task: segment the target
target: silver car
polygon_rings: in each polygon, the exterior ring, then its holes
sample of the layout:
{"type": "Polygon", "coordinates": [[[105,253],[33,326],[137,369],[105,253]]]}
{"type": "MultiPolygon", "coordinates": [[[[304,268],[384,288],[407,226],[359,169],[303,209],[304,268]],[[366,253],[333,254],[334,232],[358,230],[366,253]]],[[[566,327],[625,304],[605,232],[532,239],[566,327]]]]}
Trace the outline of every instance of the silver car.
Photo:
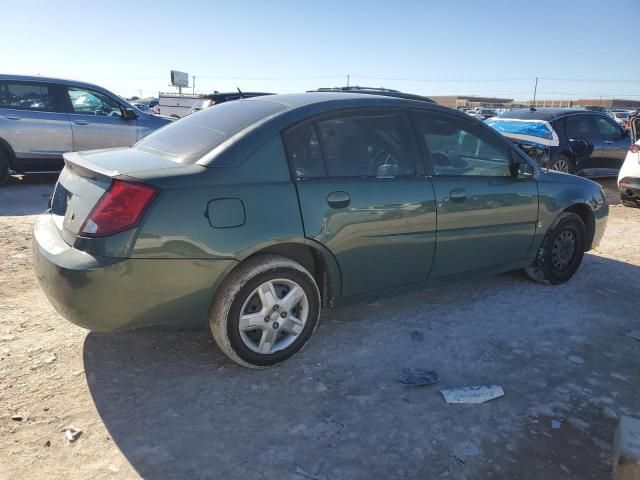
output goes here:
{"type": "Polygon", "coordinates": [[[64,165],[62,154],[66,152],[115,147],[130,146],[152,131],[170,122],[172,120],[141,111],[118,96],[101,87],[87,83],[50,78],[0,74],[0,184],[4,181],[10,173],[25,173],[59,171],[64,165]]]}

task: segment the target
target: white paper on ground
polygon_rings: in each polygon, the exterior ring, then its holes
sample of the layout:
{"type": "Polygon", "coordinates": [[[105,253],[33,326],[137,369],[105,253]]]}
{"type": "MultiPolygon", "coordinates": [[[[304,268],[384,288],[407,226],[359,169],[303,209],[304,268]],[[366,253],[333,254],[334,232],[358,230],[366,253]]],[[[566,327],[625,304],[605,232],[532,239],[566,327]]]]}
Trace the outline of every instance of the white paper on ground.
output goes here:
{"type": "Polygon", "coordinates": [[[446,402],[449,403],[482,403],[499,397],[504,395],[504,392],[501,386],[497,385],[485,385],[481,386],[467,386],[442,390],[441,391],[446,402]]]}

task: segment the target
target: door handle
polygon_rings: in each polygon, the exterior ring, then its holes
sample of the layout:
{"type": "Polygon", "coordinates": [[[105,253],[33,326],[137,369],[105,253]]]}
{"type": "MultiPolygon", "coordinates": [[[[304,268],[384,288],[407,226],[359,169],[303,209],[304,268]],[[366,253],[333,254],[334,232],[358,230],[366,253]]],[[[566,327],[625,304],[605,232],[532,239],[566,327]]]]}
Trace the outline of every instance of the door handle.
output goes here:
{"type": "Polygon", "coordinates": [[[349,206],[351,200],[350,196],[347,192],[341,191],[337,191],[329,194],[327,198],[327,202],[330,207],[336,209],[343,208],[349,206]]]}
{"type": "Polygon", "coordinates": [[[78,125],[88,125],[89,123],[88,121],[84,120],[74,120],[73,122],[78,125]]]}
{"type": "Polygon", "coordinates": [[[4,116],[6,119],[13,120],[20,120],[21,118],[21,117],[14,115],[6,115],[4,116]]]}
{"type": "Polygon", "coordinates": [[[604,144],[613,144],[613,141],[609,140],[604,140],[604,144]]]}
{"type": "Polygon", "coordinates": [[[450,191],[450,197],[451,201],[456,202],[461,202],[466,200],[467,196],[467,194],[465,190],[461,188],[457,188],[450,191]]]}

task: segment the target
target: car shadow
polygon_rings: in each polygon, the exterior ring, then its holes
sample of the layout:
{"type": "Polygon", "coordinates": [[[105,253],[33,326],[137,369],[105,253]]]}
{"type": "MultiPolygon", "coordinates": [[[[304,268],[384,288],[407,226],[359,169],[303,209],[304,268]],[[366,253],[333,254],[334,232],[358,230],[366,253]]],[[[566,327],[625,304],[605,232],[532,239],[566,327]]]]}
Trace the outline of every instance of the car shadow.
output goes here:
{"type": "MultiPolygon", "coordinates": [[[[372,303],[340,307],[327,312],[308,348],[283,365],[267,370],[251,370],[234,365],[217,348],[208,331],[89,333],[84,344],[84,363],[88,386],[98,411],[114,442],[141,476],[148,479],[187,478],[257,479],[274,478],[389,478],[429,460],[414,447],[428,438],[437,439],[443,451],[431,451],[429,473],[438,473],[449,466],[447,428],[458,427],[455,422],[487,422],[482,409],[460,409],[454,416],[435,390],[409,389],[396,382],[400,367],[415,366],[434,368],[449,382],[504,380],[506,389],[524,391],[530,403],[540,392],[539,382],[558,374],[552,360],[565,364],[564,350],[568,335],[597,331],[593,338],[604,338],[598,329],[609,329],[613,338],[621,338],[616,330],[635,319],[632,299],[640,295],[640,289],[631,280],[640,276],[639,267],[589,254],[582,269],[570,283],[554,288],[530,282],[518,273],[510,273],[380,300],[372,303]],[[523,344],[548,348],[553,354],[521,368],[541,368],[514,375],[511,349],[496,363],[474,363],[469,359],[495,356],[521,335],[523,344]],[[481,375],[477,365],[496,370],[495,377],[481,375]],[[602,284],[602,278],[617,278],[614,286],[602,284]],[[572,311],[580,319],[577,326],[568,319],[572,311]],[[547,314],[541,305],[553,305],[552,312],[547,314]],[[554,337],[559,345],[547,346],[554,337]]],[[[529,405],[518,394],[494,405],[505,419],[524,418],[529,405]]]]}
{"type": "Polygon", "coordinates": [[[58,176],[57,172],[56,174],[34,174],[22,176],[10,176],[4,183],[0,185],[0,216],[22,216],[39,214],[45,211],[48,207],[49,199],[55,186],[58,176]]]}

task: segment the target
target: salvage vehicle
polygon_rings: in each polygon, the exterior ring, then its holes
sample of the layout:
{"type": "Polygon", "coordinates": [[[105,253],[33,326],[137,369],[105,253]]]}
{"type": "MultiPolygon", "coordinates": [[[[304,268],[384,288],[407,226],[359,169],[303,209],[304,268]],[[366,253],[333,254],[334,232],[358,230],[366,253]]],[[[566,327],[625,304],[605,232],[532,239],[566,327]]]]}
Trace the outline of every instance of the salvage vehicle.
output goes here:
{"type": "Polygon", "coordinates": [[[62,156],[64,152],[101,148],[130,146],[152,131],[172,121],[142,111],[102,87],[83,82],[35,76],[0,75],[0,185],[12,173],[22,174],[60,171],[64,165],[62,156]]]}
{"type": "Polygon", "coordinates": [[[192,114],[146,137],[131,148],[68,153],[48,211],[35,221],[33,243],[35,269],[40,285],[56,310],[71,322],[91,330],[108,331],[147,327],[209,327],[220,349],[238,364],[259,369],[288,359],[305,345],[317,326],[322,308],[387,292],[402,292],[459,278],[524,268],[533,279],[553,285],[568,281],[578,269],[584,253],[599,243],[609,212],[601,187],[591,180],[542,169],[509,140],[481,122],[462,113],[431,103],[387,96],[328,92],[265,96],[229,102],[192,114]]]}
{"type": "Polygon", "coordinates": [[[625,161],[620,171],[618,178],[618,185],[623,205],[630,207],[636,207],[640,208],[640,117],[636,117],[631,120],[630,126],[632,143],[629,148],[625,161]]]}
{"type": "Polygon", "coordinates": [[[509,138],[527,152],[541,165],[558,171],[591,177],[617,176],[631,142],[628,133],[607,114],[583,109],[557,108],[528,108],[514,110],[485,121],[492,127],[509,138]],[[547,130],[544,150],[528,137],[528,130],[540,132],[542,128],[547,130]]]}

